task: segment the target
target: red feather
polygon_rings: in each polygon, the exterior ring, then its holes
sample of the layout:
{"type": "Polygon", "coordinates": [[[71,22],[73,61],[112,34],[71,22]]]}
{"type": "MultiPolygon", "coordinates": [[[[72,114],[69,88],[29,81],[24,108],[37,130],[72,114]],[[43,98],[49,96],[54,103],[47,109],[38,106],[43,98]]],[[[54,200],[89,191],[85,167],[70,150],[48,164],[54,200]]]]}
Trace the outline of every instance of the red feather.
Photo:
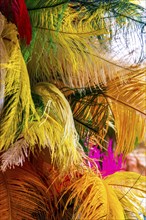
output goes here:
{"type": "Polygon", "coordinates": [[[27,44],[29,44],[31,40],[32,36],[32,32],[30,20],[26,5],[24,0],[0,0],[0,10],[2,13],[7,19],[9,21],[13,22],[17,26],[20,37],[20,38],[25,40],[27,44]]]}

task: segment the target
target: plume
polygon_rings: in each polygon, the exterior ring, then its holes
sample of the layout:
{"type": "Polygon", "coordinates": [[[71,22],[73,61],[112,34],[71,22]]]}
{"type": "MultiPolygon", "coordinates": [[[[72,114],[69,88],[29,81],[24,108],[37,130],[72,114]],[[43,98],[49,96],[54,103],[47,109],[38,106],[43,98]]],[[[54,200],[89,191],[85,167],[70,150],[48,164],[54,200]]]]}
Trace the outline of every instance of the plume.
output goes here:
{"type": "Polygon", "coordinates": [[[109,80],[106,87],[96,87],[80,89],[72,89],[67,88],[63,90],[67,97],[70,103],[75,121],[77,130],[81,138],[85,138],[88,134],[90,136],[94,135],[96,137],[96,141],[98,145],[102,145],[103,140],[108,132],[110,127],[115,130],[117,145],[116,150],[116,154],[122,153],[125,155],[134,149],[136,138],[140,142],[145,140],[145,125],[146,115],[145,108],[146,110],[145,102],[146,104],[145,95],[145,87],[146,85],[144,77],[145,73],[145,67],[141,70],[137,70],[137,74],[135,73],[127,74],[123,77],[124,81],[123,83],[118,77],[113,80],[109,80]],[[131,131],[129,134],[129,130],[131,131]]]}
{"type": "Polygon", "coordinates": [[[3,42],[6,48],[7,54],[8,59],[4,59],[0,64],[0,68],[3,73],[4,70],[5,74],[4,89],[4,100],[5,100],[3,109],[0,116],[0,150],[6,150],[14,143],[21,133],[23,129],[28,129],[28,121],[30,120],[30,116],[39,119],[36,112],[31,95],[28,72],[21,53],[19,43],[17,37],[17,31],[15,25],[11,23],[7,23],[3,16],[4,23],[2,35],[3,42]]]}
{"type": "Polygon", "coordinates": [[[74,214],[73,218],[76,220],[77,219],[83,220],[84,219],[90,219],[88,220],[95,219],[124,219],[124,212],[122,207],[116,195],[110,186],[109,186],[101,179],[94,173],[86,171],[85,172],[79,179],[78,179],[71,184],[67,189],[70,193],[65,209],[66,209],[68,204],[72,201],[73,201],[74,207],[74,214]]]}
{"type": "Polygon", "coordinates": [[[40,178],[32,167],[30,163],[25,163],[25,164],[22,169],[18,167],[13,170],[8,170],[4,173],[0,172],[0,202],[1,200],[0,209],[0,218],[4,220],[9,219],[19,219],[17,220],[27,219],[34,220],[37,215],[44,215],[45,219],[49,219],[49,209],[47,206],[47,202],[48,200],[46,192],[46,188],[40,178]]]}
{"type": "MultiPolygon", "coordinates": [[[[130,26],[133,32],[133,23],[135,24],[140,33],[137,38],[141,42],[139,39],[143,38],[142,28],[145,23],[143,18],[144,10],[143,8],[128,1],[106,1],[102,2],[98,1],[93,2],[81,1],[73,1],[69,3],[68,1],[59,1],[31,3],[30,1],[26,1],[32,24],[33,32],[33,40],[28,50],[22,49],[25,60],[27,61],[31,82],[33,84],[38,81],[42,81],[57,82],[58,80],[62,82],[67,86],[72,87],[85,87],[102,84],[106,85],[107,81],[107,77],[111,79],[117,75],[120,79],[127,70],[125,68],[130,68],[131,64],[125,62],[125,53],[122,58],[117,55],[122,51],[118,49],[118,44],[113,51],[114,43],[113,43],[115,35],[119,40],[119,31],[124,37],[126,34],[126,42],[122,41],[124,50],[127,44],[129,37],[129,33],[125,33],[127,29],[125,28],[130,26]],[[111,38],[112,39],[111,48],[108,48],[108,46],[111,38]],[[33,66],[37,66],[35,72],[33,66]]],[[[127,57],[130,57],[129,52],[127,52],[127,57]]],[[[139,46],[140,50],[142,50],[143,46],[139,46]]]]}
{"type": "Polygon", "coordinates": [[[145,199],[146,197],[146,190],[145,186],[146,182],[146,177],[136,173],[130,172],[118,172],[114,174],[113,174],[105,179],[105,182],[112,187],[125,211],[128,216],[128,219],[133,219],[133,215],[136,218],[141,219],[140,214],[146,214],[145,203],[144,201],[142,204],[143,199],[145,199]]]}
{"type": "MultiPolygon", "coordinates": [[[[75,165],[78,165],[82,163],[82,157],[84,154],[82,149],[79,143],[79,138],[74,125],[72,114],[69,104],[62,93],[53,85],[48,83],[39,83],[34,87],[33,92],[37,95],[37,99],[41,99],[44,107],[42,113],[40,117],[40,121],[33,121],[29,123],[29,127],[23,134],[26,141],[30,146],[30,150],[31,148],[32,152],[36,143],[40,150],[44,148],[48,147],[50,152],[51,158],[51,162],[56,166],[63,171],[70,168],[75,165]],[[54,137],[55,134],[55,139],[54,137]]],[[[39,107],[40,109],[40,104],[39,107]]]]}
{"type": "Polygon", "coordinates": [[[21,139],[17,141],[12,145],[14,146],[10,146],[10,148],[5,152],[1,155],[1,170],[2,172],[6,171],[7,168],[12,168],[12,167],[21,165],[22,166],[29,154],[28,151],[28,145],[26,141],[22,138],[21,139]]]}
{"type": "Polygon", "coordinates": [[[123,169],[122,166],[122,154],[121,154],[117,156],[114,155],[113,147],[112,145],[113,141],[111,140],[109,140],[108,147],[107,151],[102,151],[101,149],[97,149],[97,146],[92,146],[89,151],[89,157],[93,159],[97,165],[100,171],[102,176],[105,177],[118,171],[121,171],[123,169]]]}
{"type": "MultiPolygon", "coordinates": [[[[0,52],[1,50],[0,57],[0,63],[7,62],[8,58],[7,52],[3,41],[1,37],[5,21],[4,23],[4,20],[2,15],[0,12],[0,52]]],[[[1,113],[4,103],[4,99],[5,83],[5,77],[6,73],[5,70],[0,69],[0,113],[1,113]]]]}

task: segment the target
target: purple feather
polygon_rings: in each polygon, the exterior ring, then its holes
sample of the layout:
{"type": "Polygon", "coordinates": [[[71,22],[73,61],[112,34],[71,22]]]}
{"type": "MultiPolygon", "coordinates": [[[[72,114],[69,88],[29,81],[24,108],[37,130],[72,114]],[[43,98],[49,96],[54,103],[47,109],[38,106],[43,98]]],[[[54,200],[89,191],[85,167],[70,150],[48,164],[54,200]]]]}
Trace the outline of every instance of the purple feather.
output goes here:
{"type": "Polygon", "coordinates": [[[123,156],[121,153],[119,156],[115,156],[112,147],[112,140],[110,140],[108,146],[108,151],[106,152],[101,152],[101,150],[96,148],[98,147],[95,145],[92,147],[91,148],[89,152],[89,157],[93,159],[94,159],[94,161],[97,165],[103,177],[105,177],[114,173],[118,171],[119,171],[123,170],[122,166],[123,162],[123,156]],[[102,161],[102,163],[99,162],[102,161]]]}

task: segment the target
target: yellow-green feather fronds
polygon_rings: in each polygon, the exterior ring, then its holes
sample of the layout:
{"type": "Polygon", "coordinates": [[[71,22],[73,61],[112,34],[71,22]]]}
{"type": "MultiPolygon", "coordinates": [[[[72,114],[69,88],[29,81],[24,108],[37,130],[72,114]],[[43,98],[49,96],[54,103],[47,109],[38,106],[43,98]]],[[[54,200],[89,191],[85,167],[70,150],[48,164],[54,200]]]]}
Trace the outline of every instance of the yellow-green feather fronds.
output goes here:
{"type": "Polygon", "coordinates": [[[33,151],[33,146],[37,144],[40,149],[42,148],[49,147],[52,162],[58,168],[63,170],[67,169],[72,166],[81,164],[82,160],[83,152],[81,147],[79,143],[79,138],[75,128],[72,113],[68,102],[62,93],[54,85],[47,83],[40,83],[34,87],[33,92],[38,95],[42,99],[44,106],[44,110],[39,122],[35,121],[29,123],[29,128],[23,134],[23,135],[28,144],[29,143],[33,151]]]}
{"type": "MultiPolygon", "coordinates": [[[[130,66],[129,60],[125,62],[125,55],[121,57],[120,53],[121,49],[117,51],[118,45],[112,42],[111,44],[111,48],[108,48],[108,44],[116,34],[118,32],[117,39],[121,38],[119,35],[119,28],[121,30],[122,36],[126,35],[127,43],[128,38],[122,27],[126,25],[129,27],[131,19],[126,24],[128,17],[133,16],[138,23],[142,19],[138,11],[140,9],[129,2],[125,1],[118,1],[118,4],[113,2],[101,2],[91,3],[78,1],[75,3],[62,2],[54,3],[46,2],[46,4],[41,3],[32,10],[31,3],[28,1],[27,5],[32,23],[33,33],[33,40],[28,50],[22,49],[25,59],[28,63],[28,66],[31,82],[48,80],[50,82],[61,81],[66,85],[70,87],[85,87],[103,83],[105,86],[108,78],[112,79],[115,75],[121,77],[126,71],[125,67],[130,66]],[[117,27],[113,26],[115,23],[117,27]]],[[[123,40],[122,50],[126,50],[125,45],[128,45],[123,40]]],[[[126,57],[130,56],[129,50],[126,57]]]]}
{"type": "Polygon", "coordinates": [[[52,161],[57,167],[63,170],[67,169],[73,165],[81,164],[82,160],[82,149],[79,143],[78,135],[75,129],[71,111],[68,103],[64,96],[55,86],[46,83],[36,85],[32,93],[31,91],[27,69],[20,50],[19,42],[17,38],[17,31],[15,25],[6,22],[2,32],[2,36],[8,55],[8,61],[0,64],[0,69],[6,71],[5,82],[5,94],[4,98],[5,102],[0,118],[0,150],[5,151],[11,148],[11,149],[7,154],[2,156],[3,164],[2,166],[5,171],[6,167],[6,164],[11,166],[22,163],[18,161],[24,161],[24,156],[23,152],[26,145],[30,150],[34,152],[37,146],[41,150],[42,148],[49,147],[52,161]],[[10,155],[10,151],[12,155],[11,161],[6,160],[6,155],[10,155]],[[21,139],[25,139],[21,142],[25,142],[20,150],[21,139]],[[18,146],[18,153],[16,150],[18,146]]]}
{"type": "Polygon", "coordinates": [[[4,106],[0,116],[0,150],[7,150],[16,140],[23,130],[27,129],[30,118],[33,115],[37,116],[33,102],[31,96],[30,86],[29,82],[29,78],[26,66],[22,56],[19,44],[17,37],[17,31],[15,25],[6,22],[4,18],[5,22],[4,28],[1,34],[8,56],[7,60],[0,63],[0,67],[1,71],[5,71],[4,90],[4,106]]]}
{"type": "Polygon", "coordinates": [[[145,90],[146,86],[145,77],[145,68],[141,69],[136,68],[134,73],[125,74],[123,78],[123,83],[118,77],[112,80],[108,80],[107,86],[98,86],[89,88],[79,89],[74,89],[64,88],[63,91],[70,103],[73,113],[74,118],[76,125],[77,130],[81,138],[84,139],[93,135],[96,139],[96,143],[103,145],[105,141],[105,136],[108,135],[108,129],[112,129],[115,133],[116,143],[116,154],[123,153],[124,156],[130,152],[134,149],[136,140],[146,142],[145,136],[146,108],[146,101],[145,90]]]}
{"type": "MultiPolygon", "coordinates": [[[[5,20],[1,13],[0,14],[0,52],[1,50],[0,55],[0,63],[2,63],[7,62],[8,58],[8,56],[3,40],[1,34],[2,36],[2,32],[5,24],[5,20]]],[[[0,113],[1,113],[4,103],[4,99],[5,83],[5,79],[6,71],[3,69],[4,70],[0,69],[0,113]]]]}

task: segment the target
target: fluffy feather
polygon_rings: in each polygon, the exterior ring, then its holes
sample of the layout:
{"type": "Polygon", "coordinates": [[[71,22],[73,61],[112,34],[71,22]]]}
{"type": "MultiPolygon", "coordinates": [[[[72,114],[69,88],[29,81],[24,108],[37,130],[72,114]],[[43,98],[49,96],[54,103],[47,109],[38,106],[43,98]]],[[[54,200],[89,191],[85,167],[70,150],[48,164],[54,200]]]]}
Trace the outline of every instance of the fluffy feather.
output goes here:
{"type": "Polygon", "coordinates": [[[12,145],[14,146],[10,146],[10,148],[5,152],[1,155],[1,170],[2,172],[6,171],[7,168],[12,168],[12,167],[21,165],[22,166],[29,154],[28,151],[28,147],[29,147],[27,142],[22,138],[21,139],[17,141],[12,145]]]}
{"type": "Polygon", "coordinates": [[[135,218],[141,219],[140,214],[146,214],[145,203],[146,202],[142,203],[142,200],[146,198],[146,186],[145,188],[146,182],[146,177],[136,173],[128,172],[118,172],[110,176],[108,176],[105,180],[105,182],[112,187],[125,211],[129,216],[128,219],[132,219],[132,215],[134,215],[135,218]],[[131,218],[130,216],[131,214],[131,218]]]}
{"type": "Polygon", "coordinates": [[[94,173],[86,171],[85,172],[85,173],[78,179],[71,184],[67,189],[70,193],[65,209],[66,209],[67,205],[72,201],[74,201],[74,217],[73,217],[75,220],[80,219],[80,220],[89,219],[89,220],[96,219],[104,219],[102,220],[111,219],[124,219],[124,214],[123,209],[116,195],[110,186],[109,186],[101,179],[94,173]]]}
{"type": "Polygon", "coordinates": [[[25,219],[34,220],[36,214],[37,215],[38,215],[42,213],[45,217],[45,219],[49,219],[49,209],[47,205],[48,200],[46,192],[46,187],[33,169],[30,164],[26,163],[25,164],[22,168],[18,168],[18,167],[13,170],[8,170],[4,173],[0,172],[0,202],[1,200],[0,207],[0,220],[15,219],[20,220],[25,219]]]}
{"type": "MultiPolygon", "coordinates": [[[[3,41],[1,35],[2,37],[2,32],[5,24],[5,20],[4,20],[2,15],[0,12],[0,52],[1,50],[0,55],[0,63],[3,63],[8,61],[8,57],[6,49],[3,41]]],[[[5,84],[5,79],[6,71],[1,69],[0,72],[0,114],[1,112],[4,104],[4,100],[5,84]]]]}
{"type": "Polygon", "coordinates": [[[144,69],[144,73],[140,74],[137,74],[137,76],[131,75],[127,81],[123,84],[120,83],[119,80],[115,80],[114,83],[110,82],[107,90],[105,96],[106,96],[111,110],[114,118],[115,127],[116,127],[117,142],[117,146],[116,153],[122,153],[127,154],[127,153],[132,151],[134,147],[134,145],[136,138],[137,138],[139,142],[143,141],[145,142],[146,141],[145,137],[146,109],[146,102],[145,89],[146,83],[143,75],[146,71],[144,69]]]}
{"type": "Polygon", "coordinates": [[[78,89],[71,90],[69,89],[63,90],[67,97],[70,102],[73,112],[74,118],[76,122],[78,131],[82,138],[93,134],[96,138],[97,144],[102,144],[109,127],[115,130],[116,135],[117,145],[116,152],[117,154],[122,153],[125,155],[134,149],[135,140],[138,139],[138,141],[145,141],[145,125],[146,115],[145,108],[146,110],[145,102],[146,104],[145,89],[146,84],[145,79],[145,68],[140,69],[136,68],[137,73],[130,73],[126,74],[123,78],[123,83],[118,77],[113,80],[108,80],[106,87],[100,86],[90,88],[78,89]],[[131,131],[129,134],[129,130],[131,131]]]}
{"type": "Polygon", "coordinates": [[[8,24],[3,17],[5,23],[4,28],[2,32],[2,37],[8,56],[8,62],[7,60],[0,63],[0,67],[1,71],[6,71],[5,82],[5,101],[3,110],[0,116],[0,150],[7,150],[16,140],[23,130],[28,129],[28,122],[32,117],[39,119],[36,112],[31,96],[29,80],[28,73],[20,50],[19,43],[17,37],[17,31],[15,25],[10,23],[8,24]]]}
{"type": "MultiPolygon", "coordinates": [[[[122,77],[126,71],[125,68],[126,65],[129,67],[129,60],[125,65],[125,61],[122,62],[121,56],[118,58],[119,51],[117,46],[113,54],[111,53],[115,44],[111,43],[112,49],[108,48],[110,52],[106,54],[107,46],[110,39],[116,35],[119,27],[121,31],[125,24],[130,25],[131,17],[129,19],[129,13],[134,17],[138,24],[139,24],[142,18],[138,12],[143,9],[126,1],[119,1],[115,2],[107,1],[102,3],[98,1],[90,3],[83,1],[82,2],[78,1],[69,4],[58,1],[55,1],[57,5],[46,2],[46,4],[39,2],[37,9],[31,10],[29,11],[33,26],[33,34],[34,38],[31,46],[29,52],[24,50],[23,51],[24,56],[28,62],[28,66],[31,82],[47,80],[50,82],[54,82],[60,79],[66,85],[70,87],[85,87],[103,83],[105,86],[107,82],[107,78],[112,78],[116,76],[122,77]],[[110,20],[114,15],[113,22],[110,20]],[[36,66],[36,71],[34,72],[34,66],[36,66]],[[102,38],[101,43],[98,38],[102,38]]],[[[127,45],[128,37],[123,46],[127,45]]],[[[31,4],[28,0],[28,4],[31,9],[31,4]]],[[[124,31],[123,35],[127,36],[124,31]]],[[[140,31],[143,27],[139,27],[140,31]]],[[[119,33],[116,37],[119,38],[119,33]]],[[[127,58],[129,53],[127,52],[127,58]]]]}
{"type": "Polygon", "coordinates": [[[29,123],[29,128],[23,134],[25,139],[29,144],[32,152],[36,143],[40,149],[47,147],[49,148],[52,162],[58,168],[62,170],[70,169],[72,166],[81,164],[82,162],[83,151],[79,143],[78,135],[75,128],[74,124],[71,110],[69,104],[62,93],[53,85],[48,83],[40,83],[34,87],[33,92],[41,97],[44,104],[45,108],[41,116],[40,121],[33,121],[29,123]],[[55,139],[54,137],[55,134],[55,139]]]}

